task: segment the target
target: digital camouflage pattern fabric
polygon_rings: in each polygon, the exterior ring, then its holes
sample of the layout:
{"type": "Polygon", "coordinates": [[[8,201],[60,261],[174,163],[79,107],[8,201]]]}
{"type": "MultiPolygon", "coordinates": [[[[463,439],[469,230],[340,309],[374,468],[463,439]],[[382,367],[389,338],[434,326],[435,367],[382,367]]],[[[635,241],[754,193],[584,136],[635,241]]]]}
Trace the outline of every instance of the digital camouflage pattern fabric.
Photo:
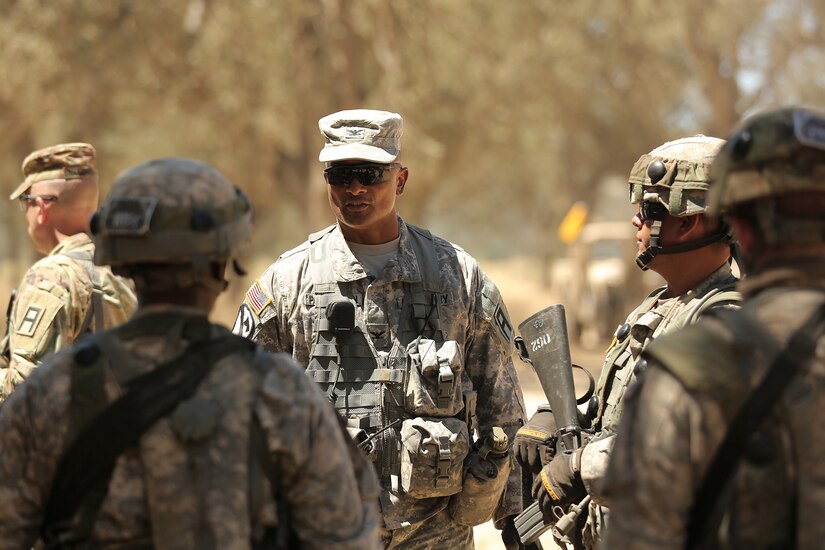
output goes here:
{"type": "Polygon", "coordinates": [[[608,535],[609,548],[821,548],[825,533],[822,516],[825,511],[825,468],[821,459],[825,448],[825,434],[816,420],[825,412],[825,393],[823,347],[825,304],[825,261],[823,257],[823,215],[825,211],[825,116],[806,109],[784,108],[751,116],[732,136],[712,164],[711,211],[726,213],[738,236],[748,275],[738,286],[744,298],[740,311],[715,313],[687,329],[659,339],[642,353],[650,365],[629,399],[603,489],[614,515],[608,535]]]}
{"type": "MultiPolygon", "coordinates": [[[[467,450],[468,428],[459,417],[465,410],[461,397],[475,391],[479,434],[489,432],[494,425],[504,429],[511,441],[524,419],[523,399],[511,357],[514,332],[498,289],[466,252],[441,238],[431,237],[442,290],[425,321],[437,319],[443,343],[439,354],[454,344],[456,386],[460,391],[447,399],[448,416],[438,413],[436,403],[421,409],[421,400],[427,401],[428,395],[402,398],[387,422],[404,422],[393,428],[412,435],[398,445],[411,456],[416,452],[406,445],[421,436],[411,437],[416,433],[435,434],[446,426],[444,437],[454,442],[452,451],[467,450]]],[[[394,378],[396,372],[408,380],[418,372],[408,367],[407,358],[428,356],[422,342],[414,351],[407,346],[407,325],[413,320],[401,318],[412,288],[423,280],[413,240],[424,231],[400,221],[399,251],[378,277],[372,279],[351,252],[337,226],[325,235],[324,261],[337,281],[333,286],[355,304],[355,325],[370,350],[369,359],[375,365],[374,374],[394,378]]],[[[316,324],[317,301],[311,272],[313,247],[307,242],[279,257],[250,288],[240,309],[233,331],[258,341],[267,350],[288,352],[304,368],[316,361],[312,356],[313,344],[317,339],[316,324]]],[[[425,488],[415,498],[400,487],[405,483],[426,484],[418,475],[404,475],[398,487],[393,483],[392,464],[375,463],[382,481],[381,502],[382,520],[387,531],[399,529],[397,537],[406,539],[410,530],[424,532],[446,509],[451,495],[461,490],[461,471],[451,474],[446,496],[429,497],[425,488]]],[[[497,521],[520,512],[522,505],[520,470],[514,463],[503,498],[494,517],[497,521]]],[[[465,548],[469,527],[461,527],[451,543],[439,539],[441,548],[465,548]]],[[[314,367],[307,372],[319,380],[333,381],[314,367]]],[[[400,460],[397,452],[387,460],[395,465],[400,460]]]]}
{"type": "Polygon", "coordinates": [[[94,330],[96,321],[107,328],[123,324],[136,309],[136,299],[130,281],[114,275],[108,267],[93,266],[94,245],[88,235],[81,233],[68,238],[56,247],[51,253],[34,264],[26,273],[18,289],[9,320],[9,338],[10,362],[7,368],[0,369],[0,400],[4,399],[47,356],[69,345],[85,333],[94,330]],[[99,289],[101,309],[96,320],[91,310],[96,285],[99,289]]]}
{"type": "MultiPolygon", "coordinates": [[[[625,412],[602,492],[612,506],[607,542],[610,549],[658,549],[684,547],[689,512],[697,489],[727,429],[732,414],[764,374],[768,364],[754,360],[753,348],[759,344],[738,341],[730,324],[708,317],[691,329],[661,339],[649,349],[651,359],[643,381],[626,399],[625,412]],[[680,350],[682,361],[695,365],[696,380],[689,382],[658,360],[657,345],[680,350]]],[[[825,507],[825,468],[821,459],[825,450],[825,435],[817,422],[809,421],[825,413],[823,373],[825,369],[820,346],[815,359],[805,363],[783,395],[775,411],[754,437],[724,495],[725,522],[718,538],[720,548],[820,548],[825,535],[821,514],[825,507]]],[[[775,268],[742,281],[743,312],[759,321],[775,341],[765,343],[784,349],[790,336],[825,302],[825,264],[820,260],[815,267],[809,262],[775,268]]]]}
{"type": "Polygon", "coordinates": [[[600,403],[598,413],[592,424],[595,433],[594,440],[586,446],[582,454],[581,467],[582,480],[593,498],[588,511],[588,517],[583,538],[587,547],[592,549],[603,537],[609,511],[604,505],[608,503],[601,493],[601,484],[611,458],[611,450],[616,441],[616,429],[622,416],[627,392],[634,385],[641,370],[637,369],[638,360],[644,349],[659,337],[695,321],[702,312],[713,307],[732,308],[740,297],[731,291],[736,280],[726,262],[715,272],[691,290],[680,296],[668,296],[665,287],[657,289],[635,310],[629,315],[625,323],[621,325],[607,353],[596,391],[600,403]]]}
{"type": "MultiPolygon", "coordinates": [[[[356,467],[359,459],[330,405],[288,356],[267,354],[258,349],[229,355],[218,361],[192,397],[179,404],[173,413],[154,424],[133,447],[119,457],[104,500],[93,526],[91,545],[97,548],[150,547],[161,549],[200,549],[198,541],[209,540],[214,548],[249,548],[257,533],[276,524],[278,516],[271,488],[261,472],[272,467],[275,478],[283,481],[281,492],[291,527],[307,549],[378,549],[377,483],[368,466],[356,467]],[[264,442],[261,453],[252,452],[250,442],[254,419],[258,421],[264,442]]],[[[48,359],[9,397],[0,414],[0,548],[30,548],[37,538],[46,498],[58,461],[66,447],[71,415],[71,371],[77,359],[71,348],[48,359]]],[[[98,346],[105,362],[105,394],[109,403],[121,395],[125,383],[178,356],[188,346],[186,328],[191,319],[206,319],[198,310],[167,306],[147,306],[120,328],[95,334],[88,341],[98,346]]],[[[229,334],[223,327],[209,325],[211,339],[229,334]]]]}

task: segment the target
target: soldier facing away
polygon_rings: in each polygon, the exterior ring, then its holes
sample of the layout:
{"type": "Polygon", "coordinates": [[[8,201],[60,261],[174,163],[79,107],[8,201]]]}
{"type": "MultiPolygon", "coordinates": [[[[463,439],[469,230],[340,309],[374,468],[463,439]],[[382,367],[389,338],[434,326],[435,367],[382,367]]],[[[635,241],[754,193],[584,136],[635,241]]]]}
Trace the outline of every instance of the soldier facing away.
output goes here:
{"type": "Polygon", "coordinates": [[[578,533],[573,538],[577,547],[594,548],[602,539],[609,512],[599,490],[615,439],[615,430],[622,413],[625,394],[645,365],[637,362],[643,349],[660,335],[690,323],[709,308],[731,307],[740,297],[733,289],[735,278],[731,272],[727,227],[705,216],[710,163],[725,141],[707,136],[693,136],[666,143],[639,158],[632,169],[629,179],[630,199],[641,208],[631,221],[637,229],[638,252],[635,263],[643,270],[649,269],[663,276],[667,285],[653,291],[618,328],[605,358],[596,392],[598,399],[591,406],[583,426],[589,426],[594,435],[591,441],[579,450],[553,456],[557,427],[549,407],[544,405],[517,434],[515,445],[518,461],[535,472],[533,491],[546,517],[554,506],[566,507],[579,502],[588,494],[592,497],[587,513],[580,516],[578,533]]]}
{"type": "Polygon", "coordinates": [[[713,163],[710,208],[727,216],[739,241],[748,276],[738,285],[744,298],[741,311],[717,312],[693,326],[659,340],[645,351],[649,367],[637,389],[629,398],[604,488],[614,513],[608,534],[609,548],[822,548],[825,532],[822,515],[825,510],[825,439],[818,420],[825,412],[823,344],[825,324],[825,114],[796,108],[762,112],[743,123],[713,163]]]}
{"type": "Polygon", "coordinates": [[[7,400],[0,414],[0,548],[29,548],[40,536],[48,547],[195,549],[265,548],[378,549],[377,482],[369,465],[353,446],[330,404],[286,354],[267,354],[254,344],[206,318],[226,285],[224,269],[251,233],[252,209],[245,195],[208,164],[182,159],[165,159],[138,165],[118,177],[108,198],[92,223],[96,262],[110,264],[116,272],[134,278],[140,305],[134,316],[123,326],[97,333],[47,359],[7,400]]]}
{"type": "Polygon", "coordinates": [[[328,186],[328,199],[338,223],[310,236],[307,242],[281,255],[250,288],[236,318],[234,332],[250,337],[269,350],[289,352],[325,392],[375,465],[381,484],[382,537],[386,548],[473,548],[472,526],[493,517],[509,549],[518,548],[512,518],[521,511],[520,475],[506,456],[493,460],[471,442],[474,430],[484,437],[501,427],[511,439],[524,419],[523,399],[512,360],[513,330],[498,290],[470,255],[457,246],[405,222],[397,214],[396,199],[404,192],[409,170],[399,160],[402,119],[395,113],[371,110],[353,110],[334,113],[318,121],[326,143],[319,156],[328,186]],[[478,489],[471,497],[468,484],[478,489]]]}
{"type": "Polygon", "coordinates": [[[7,325],[0,362],[0,402],[48,355],[70,344],[86,333],[122,324],[135,310],[136,300],[130,282],[112,274],[109,268],[93,264],[94,246],[88,234],[88,222],[98,205],[98,181],[95,149],[84,142],[57,145],[32,152],[23,162],[22,168],[25,179],[10,196],[10,200],[18,200],[27,220],[29,236],[38,252],[47,255],[28,269],[10,304],[7,325]]]}

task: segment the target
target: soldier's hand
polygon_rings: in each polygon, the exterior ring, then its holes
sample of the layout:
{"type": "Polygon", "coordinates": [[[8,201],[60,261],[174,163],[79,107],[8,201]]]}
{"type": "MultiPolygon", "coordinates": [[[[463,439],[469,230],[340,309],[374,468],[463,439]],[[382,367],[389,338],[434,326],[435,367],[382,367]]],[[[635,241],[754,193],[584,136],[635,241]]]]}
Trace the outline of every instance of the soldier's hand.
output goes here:
{"type": "Polygon", "coordinates": [[[521,466],[528,469],[534,474],[538,474],[543,466],[543,462],[551,459],[555,451],[555,435],[557,431],[555,420],[549,408],[540,407],[530,420],[518,430],[514,439],[513,449],[516,459],[521,466]]]}
{"type": "Polygon", "coordinates": [[[534,481],[532,489],[532,495],[539,503],[542,513],[548,514],[554,506],[565,507],[572,503],[579,502],[587,493],[580,474],[581,448],[571,452],[566,452],[556,455],[541,471],[534,481]]]}

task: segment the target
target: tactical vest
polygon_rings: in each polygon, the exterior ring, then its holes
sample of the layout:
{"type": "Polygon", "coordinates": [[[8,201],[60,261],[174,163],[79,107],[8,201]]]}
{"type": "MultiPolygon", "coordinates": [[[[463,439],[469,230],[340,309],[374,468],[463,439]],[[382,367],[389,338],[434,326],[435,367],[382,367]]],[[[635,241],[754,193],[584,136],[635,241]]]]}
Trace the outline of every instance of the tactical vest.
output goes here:
{"type": "MultiPolygon", "coordinates": [[[[621,416],[623,398],[627,389],[636,379],[642,365],[632,363],[633,356],[629,347],[631,340],[631,327],[645,314],[651,311],[668,287],[664,286],[653,291],[637,309],[627,322],[619,326],[614,337],[614,342],[607,355],[599,382],[598,399],[599,406],[597,415],[592,421],[592,428],[597,432],[607,429],[615,429],[621,416]]],[[[696,297],[687,304],[671,320],[665,320],[668,324],[665,331],[669,332],[694,323],[703,312],[721,303],[741,300],[740,294],[734,290],[735,282],[719,287],[712,288],[704,294],[696,297]]]]}
{"type": "MultiPolygon", "coordinates": [[[[421,277],[421,282],[405,283],[397,335],[389,334],[390,324],[384,327],[367,327],[364,315],[355,315],[355,324],[347,334],[335,326],[328,313],[336,302],[349,301],[355,309],[364,308],[365,295],[344,295],[330,261],[324,261],[332,256],[328,237],[334,226],[309,236],[309,257],[313,291],[303,299],[314,303],[313,336],[307,374],[317,382],[346,421],[352,434],[362,429],[373,445],[372,459],[382,483],[399,474],[401,462],[401,423],[406,419],[428,416],[454,417],[463,409],[460,374],[442,365],[434,377],[435,412],[411,413],[409,403],[410,370],[408,366],[411,344],[428,339],[438,347],[445,343],[441,327],[440,296],[445,292],[439,274],[438,258],[432,236],[428,231],[407,224],[409,240],[416,257],[421,277]]],[[[439,453],[449,455],[451,449],[440,447],[439,453]]]]}

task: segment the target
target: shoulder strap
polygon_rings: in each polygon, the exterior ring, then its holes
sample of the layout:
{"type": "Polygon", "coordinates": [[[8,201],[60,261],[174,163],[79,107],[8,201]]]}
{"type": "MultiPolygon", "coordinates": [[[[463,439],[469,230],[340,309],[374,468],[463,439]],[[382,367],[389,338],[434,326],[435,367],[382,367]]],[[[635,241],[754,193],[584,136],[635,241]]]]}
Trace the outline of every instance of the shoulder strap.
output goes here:
{"type": "Polygon", "coordinates": [[[41,534],[48,547],[59,546],[71,532],[67,527],[92,488],[102,483],[108,484],[118,457],[131,446],[158,420],[173,410],[178,403],[192,395],[217,362],[230,355],[252,349],[256,345],[247,339],[230,334],[207,342],[199,341],[191,343],[181,355],[126,384],[126,393],[108,406],[83,429],[61,458],[46,506],[41,534]]]}
{"type": "Polygon", "coordinates": [[[428,230],[407,224],[408,232],[412,246],[415,252],[422,280],[422,286],[425,291],[434,292],[441,292],[440,272],[438,262],[438,258],[432,234],[428,230]]]}
{"type": "Polygon", "coordinates": [[[721,287],[713,288],[684,311],[679,314],[673,324],[673,328],[683,327],[694,324],[701,315],[714,307],[725,303],[740,302],[742,298],[740,293],[735,290],[736,285],[735,281],[721,287]]]}
{"type": "MultiPolygon", "coordinates": [[[[771,363],[763,380],[736,413],[695,497],[689,518],[686,548],[691,549],[704,547],[704,543],[717,533],[723,515],[720,511],[720,497],[724,488],[728,486],[732,474],[740,460],[747,441],[772,411],[782,393],[799,370],[815,353],[818,337],[825,322],[825,304],[822,304],[814,313],[792,336],[786,345],[771,363]]],[[[763,327],[741,310],[736,316],[739,322],[737,326],[765,342],[775,343],[775,339],[763,327]]],[[[762,346],[756,346],[760,353],[764,353],[762,346]]]]}
{"type": "Polygon", "coordinates": [[[102,300],[103,292],[99,274],[95,268],[93,261],[85,254],[73,250],[66,253],[64,255],[76,261],[82,265],[88,276],[92,285],[92,290],[91,301],[86,314],[77,335],[83,335],[90,327],[94,320],[94,326],[92,331],[97,332],[103,329],[105,324],[104,311],[102,300]]]}

